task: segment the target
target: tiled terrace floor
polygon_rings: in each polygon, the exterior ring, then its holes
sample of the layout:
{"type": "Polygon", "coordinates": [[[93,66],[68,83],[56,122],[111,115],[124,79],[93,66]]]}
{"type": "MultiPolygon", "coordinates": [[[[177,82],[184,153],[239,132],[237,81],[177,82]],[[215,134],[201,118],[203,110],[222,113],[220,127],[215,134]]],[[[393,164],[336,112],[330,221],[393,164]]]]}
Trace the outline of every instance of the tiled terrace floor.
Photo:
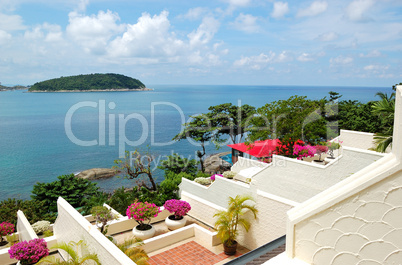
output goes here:
{"type": "MultiPolygon", "coordinates": [[[[191,265],[198,264],[206,265],[210,264],[221,265],[245,253],[250,251],[242,246],[238,246],[236,255],[232,256],[228,256],[224,254],[222,244],[215,246],[205,246],[194,237],[193,237],[149,253],[147,254],[150,258],[149,263],[153,265],[165,264],[174,265],[191,265]]],[[[153,224],[156,230],[156,236],[169,232],[163,221],[153,224]]],[[[186,225],[197,224],[213,232],[213,229],[195,219],[194,219],[187,215],[184,217],[188,220],[186,225]]],[[[132,232],[130,230],[113,236],[119,242],[123,242],[124,239],[132,237],[132,232]]]]}
{"type": "MultiPolygon", "coordinates": [[[[195,264],[204,265],[213,265],[218,263],[226,259],[234,258],[221,253],[217,254],[206,248],[194,241],[191,241],[170,249],[158,254],[151,256],[149,262],[152,265],[167,264],[172,265],[176,264],[191,265],[195,264]]],[[[239,251],[235,256],[236,257],[242,255],[239,251]]]]}

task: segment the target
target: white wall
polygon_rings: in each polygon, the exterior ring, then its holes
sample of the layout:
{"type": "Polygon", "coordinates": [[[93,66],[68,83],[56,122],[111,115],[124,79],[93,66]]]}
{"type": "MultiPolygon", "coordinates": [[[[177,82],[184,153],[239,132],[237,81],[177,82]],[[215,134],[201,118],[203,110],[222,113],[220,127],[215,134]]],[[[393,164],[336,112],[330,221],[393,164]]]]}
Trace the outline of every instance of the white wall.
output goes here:
{"type": "Polygon", "coordinates": [[[226,192],[219,194],[225,198],[218,202],[220,205],[216,204],[215,195],[219,191],[213,189],[213,184],[208,189],[204,189],[198,192],[199,188],[197,183],[190,181],[182,180],[186,184],[181,187],[181,199],[189,202],[192,208],[188,214],[193,217],[213,227],[215,222],[214,214],[219,210],[225,210],[227,208],[220,206],[223,202],[226,207],[229,195],[233,197],[237,195],[250,194],[256,201],[256,206],[259,212],[257,216],[258,220],[253,220],[253,215],[249,213],[251,224],[251,228],[248,233],[245,233],[239,228],[240,233],[237,241],[242,245],[250,249],[254,249],[275,239],[286,234],[286,212],[293,207],[298,204],[289,200],[257,190],[244,187],[244,189],[234,194],[227,195],[234,191],[236,183],[232,180],[223,179],[219,184],[226,184],[226,192]]]}
{"type": "Polygon", "coordinates": [[[22,241],[28,241],[33,239],[38,238],[32,227],[22,211],[18,209],[17,214],[17,229],[19,236],[19,240],[22,241]]]}
{"type": "Polygon", "coordinates": [[[386,156],[356,173],[349,178],[333,186],[288,212],[287,245],[286,251],[289,258],[294,258],[310,264],[322,264],[341,265],[345,264],[374,265],[401,264],[402,258],[402,111],[402,86],[398,86],[396,92],[395,115],[393,141],[394,150],[386,156]]]}
{"type": "Polygon", "coordinates": [[[58,216],[54,225],[54,235],[56,236],[58,243],[63,242],[69,243],[71,241],[77,242],[81,240],[84,240],[90,252],[98,254],[99,259],[102,264],[121,264],[123,265],[136,264],[122,252],[109,240],[103,235],[66,201],[62,198],[60,196],[57,202],[58,208],[58,216]]]}
{"type": "Polygon", "coordinates": [[[344,146],[361,149],[367,150],[372,148],[376,146],[375,145],[373,139],[374,135],[373,133],[361,132],[346,130],[340,130],[340,134],[339,139],[342,142],[341,145],[344,146]]]}

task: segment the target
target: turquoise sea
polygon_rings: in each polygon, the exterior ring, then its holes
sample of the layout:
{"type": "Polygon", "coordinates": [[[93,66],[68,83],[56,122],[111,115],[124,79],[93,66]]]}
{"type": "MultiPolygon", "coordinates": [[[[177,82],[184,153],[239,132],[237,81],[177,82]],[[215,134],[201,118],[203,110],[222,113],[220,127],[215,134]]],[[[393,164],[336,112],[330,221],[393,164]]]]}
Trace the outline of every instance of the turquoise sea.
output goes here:
{"type": "MultiPolygon", "coordinates": [[[[181,129],[181,125],[190,115],[206,112],[209,106],[230,102],[234,104],[247,104],[258,107],[275,100],[286,99],[293,95],[303,95],[315,100],[328,95],[329,90],[335,91],[344,96],[340,99],[358,100],[364,102],[375,100],[375,93],[379,91],[390,93],[391,87],[317,87],[285,86],[242,86],[148,85],[154,91],[138,92],[100,92],[78,93],[26,93],[26,91],[0,91],[0,200],[11,197],[28,199],[33,185],[37,182],[52,182],[60,175],[79,172],[83,170],[98,167],[112,167],[114,161],[124,149],[132,151],[136,149],[145,151],[149,148],[151,153],[157,157],[155,162],[174,152],[194,159],[198,146],[185,140],[174,142],[170,141],[181,129]]],[[[104,190],[110,191],[120,186],[133,186],[135,182],[116,178],[97,181],[104,190]]],[[[218,152],[210,144],[207,148],[208,153],[218,152]]],[[[161,172],[156,171],[157,181],[161,181],[161,172]]],[[[224,146],[219,152],[227,150],[224,146]]]]}

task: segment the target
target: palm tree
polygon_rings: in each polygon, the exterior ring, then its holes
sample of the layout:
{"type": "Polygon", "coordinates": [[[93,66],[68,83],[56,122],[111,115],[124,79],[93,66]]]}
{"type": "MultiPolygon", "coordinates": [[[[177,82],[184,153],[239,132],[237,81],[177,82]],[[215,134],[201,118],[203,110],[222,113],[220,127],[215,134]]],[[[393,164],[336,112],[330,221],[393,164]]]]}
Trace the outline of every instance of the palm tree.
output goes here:
{"type": "Polygon", "coordinates": [[[81,240],[78,242],[60,243],[55,245],[50,249],[60,249],[66,252],[68,256],[68,261],[57,259],[53,256],[48,256],[40,260],[37,264],[68,265],[80,265],[93,264],[89,261],[92,261],[99,265],[101,264],[98,258],[97,254],[90,254],[86,248],[86,244],[81,240]],[[79,256],[79,253],[84,256],[79,256]]]}
{"type": "Polygon", "coordinates": [[[227,211],[222,210],[217,212],[214,216],[218,218],[215,223],[215,227],[218,232],[218,237],[222,240],[224,247],[234,247],[234,252],[224,250],[226,254],[234,254],[236,249],[237,244],[236,239],[238,235],[238,227],[240,226],[244,228],[247,233],[250,228],[251,224],[244,216],[249,210],[253,214],[255,219],[256,219],[258,211],[255,206],[250,205],[245,202],[250,200],[253,201],[255,200],[250,195],[237,195],[235,198],[229,197],[229,202],[227,211]]]}
{"type": "Polygon", "coordinates": [[[380,117],[384,121],[383,123],[384,125],[383,132],[376,133],[374,137],[374,142],[376,146],[374,150],[378,152],[385,152],[388,146],[392,146],[393,125],[395,108],[395,91],[389,96],[385,93],[379,92],[375,95],[381,98],[379,101],[375,102],[372,108],[372,112],[380,117]]]}
{"type": "Polygon", "coordinates": [[[134,237],[127,239],[122,243],[118,244],[115,240],[113,243],[124,253],[132,260],[138,265],[149,265],[148,260],[149,258],[146,252],[141,248],[144,244],[142,240],[138,238],[134,237]]]}

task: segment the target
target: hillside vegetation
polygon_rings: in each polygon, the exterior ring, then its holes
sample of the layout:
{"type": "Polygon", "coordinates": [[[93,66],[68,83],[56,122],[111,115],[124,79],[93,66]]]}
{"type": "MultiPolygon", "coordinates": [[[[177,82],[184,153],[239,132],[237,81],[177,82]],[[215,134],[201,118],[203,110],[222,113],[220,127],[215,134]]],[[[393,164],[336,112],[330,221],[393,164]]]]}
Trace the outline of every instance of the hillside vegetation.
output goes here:
{"type": "Polygon", "coordinates": [[[92,74],[63,77],[48,80],[36,83],[30,87],[29,91],[79,91],[102,90],[120,90],[125,89],[132,90],[145,89],[145,85],[140,81],[136,79],[122,75],[118,74],[113,74],[109,73],[107,74],[92,74]]]}

